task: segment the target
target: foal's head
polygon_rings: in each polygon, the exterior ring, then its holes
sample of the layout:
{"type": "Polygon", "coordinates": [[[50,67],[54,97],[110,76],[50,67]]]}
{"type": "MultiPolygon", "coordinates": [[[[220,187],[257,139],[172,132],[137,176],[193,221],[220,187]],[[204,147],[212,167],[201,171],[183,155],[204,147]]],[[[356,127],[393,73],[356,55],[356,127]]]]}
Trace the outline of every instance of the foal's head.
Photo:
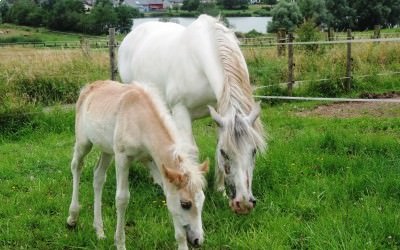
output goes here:
{"type": "Polygon", "coordinates": [[[217,124],[219,128],[218,142],[216,156],[218,166],[224,174],[225,187],[230,200],[230,206],[235,213],[244,214],[248,213],[256,206],[256,200],[252,193],[252,186],[253,172],[255,164],[255,157],[258,150],[263,150],[265,146],[264,138],[263,134],[258,131],[255,123],[260,113],[260,105],[256,104],[248,115],[243,115],[231,110],[224,115],[218,114],[213,107],[209,107],[211,116],[217,124]]]}
{"type": "Polygon", "coordinates": [[[203,191],[205,184],[205,179],[203,175],[208,171],[208,161],[196,166],[184,166],[188,164],[178,155],[177,160],[178,168],[172,168],[162,165],[164,174],[170,185],[166,185],[165,191],[168,209],[172,215],[175,229],[175,237],[181,240],[186,239],[192,246],[197,247],[201,245],[204,240],[201,214],[205,197],[203,191]]]}

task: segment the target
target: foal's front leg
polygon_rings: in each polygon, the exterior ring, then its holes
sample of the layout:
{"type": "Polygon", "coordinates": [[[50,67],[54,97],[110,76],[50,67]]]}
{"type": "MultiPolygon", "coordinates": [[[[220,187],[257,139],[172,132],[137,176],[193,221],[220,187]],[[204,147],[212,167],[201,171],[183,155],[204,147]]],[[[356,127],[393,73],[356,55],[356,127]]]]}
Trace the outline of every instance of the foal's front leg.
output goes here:
{"type": "Polygon", "coordinates": [[[129,173],[129,160],[127,156],[123,154],[115,154],[116,174],[117,186],[116,193],[116,197],[117,219],[117,223],[115,235],[115,244],[118,250],[125,250],[125,229],[124,231],[125,223],[125,215],[126,209],[128,205],[130,196],[129,189],[128,177],[129,173]]]}
{"type": "Polygon", "coordinates": [[[88,154],[91,149],[92,144],[88,143],[81,143],[77,140],[74,147],[74,152],[73,157],[71,163],[71,170],[73,177],[73,187],[71,203],[69,209],[69,216],[67,219],[67,224],[72,227],[76,226],[79,214],[80,207],[79,202],[79,188],[80,178],[82,170],[83,164],[83,158],[88,154]]]}
{"type": "Polygon", "coordinates": [[[106,172],[109,166],[112,159],[112,155],[103,152],[100,157],[95,170],[94,175],[93,185],[94,191],[94,220],[93,225],[96,231],[97,237],[100,239],[105,238],[103,226],[101,201],[102,199],[102,192],[104,184],[106,180],[106,172]]]}

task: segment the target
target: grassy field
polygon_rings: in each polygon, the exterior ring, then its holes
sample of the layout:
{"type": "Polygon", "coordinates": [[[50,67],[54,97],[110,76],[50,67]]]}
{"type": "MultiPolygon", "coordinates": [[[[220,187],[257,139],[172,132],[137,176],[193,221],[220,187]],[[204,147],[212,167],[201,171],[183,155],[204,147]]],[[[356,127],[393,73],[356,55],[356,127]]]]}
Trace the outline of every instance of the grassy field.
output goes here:
{"type": "MultiPolygon", "coordinates": [[[[253,189],[258,201],[255,211],[247,216],[238,216],[230,212],[226,200],[210,188],[206,192],[206,199],[203,216],[206,238],[204,249],[400,249],[400,153],[400,117],[389,118],[365,116],[343,119],[318,116],[299,116],[297,112],[311,108],[315,105],[298,103],[264,107],[262,118],[269,133],[269,151],[257,158],[253,189]]],[[[93,212],[92,170],[99,152],[92,152],[88,157],[81,181],[81,216],[76,230],[68,230],[65,223],[71,194],[71,176],[69,167],[74,139],[73,132],[74,112],[58,110],[50,113],[37,115],[16,133],[10,134],[0,133],[0,198],[2,202],[0,212],[0,249],[112,249],[116,215],[114,202],[115,188],[115,172],[113,167],[109,170],[103,200],[106,240],[98,241],[92,228],[93,212]]],[[[172,225],[161,189],[154,185],[144,167],[140,165],[132,165],[130,176],[131,199],[127,215],[127,248],[132,249],[175,249],[175,244],[172,225]]],[[[195,123],[195,134],[203,159],[207,157],[214,163],[215,127],[209,118],[195,123]]],[[[211,188],[213,184],[213,165],[207,178],[211,188]]]]}
{"type": "MultiPolygon", "coordinates": [[[[210,188],[206,189],[206,199],[203,216],[206,238],[204,249],[400,249],[400,109],[398,105],[391,107],[391,116],[383,116],[361,112],[357,117],[340,118],[312,114],[315,103],[264,104],[262,118],[269,134],[269,150],[257,158],[253,189],[258,201],[255,211],[247,216],[237,216],[230,211],[227,200],[210,188]]],[[[92,170],[98,156],[94,152],[88,157],[81,181],[81,214],[77,229],[71,231],[65,226],[72,187],[69,167],[74,139],[73,130],[74,112],[60,108],[46,113],[41,112],[45,106],[74,103],[81,86],[96,79],[109,79],[109,60],[107,50],[33,49],[7,47],[0,50],[0,201],[0,249],[112,249],[115,224],[115,170],[111,167],[103,196],[106,240],[98,241],[92,228],[93,212],[92,170]]],[[[398,71],[400,60],[400,46],[396,43],[353,45],[354,76],[370,76],[354,78],[352,92],[343,92],[343,82],[339,79],[345,72],[345,46],[325,46],[312,53],[302,48],[295,48],[295,80],[312,80],[328,77],[331,81],[315,82],[296,86],[294,95],[358,97],[364,93],[380,93],[400,90],[400,78],[396,74],[378,75],[398,71]]],[[[173,228],[161,189],[153,185],[145,167],[133,163],[130,176],[131,199],[127,216],[127,245],[129,249],[175,249],[173,228]]],[[[252,83],[257,86],[275,85],[261,90],[258,94],[285,94],[285,88],[276,84],[287,80],[287,57],[276,57],[276,47],[243,49],[249,68],[252,83]]],[[[209,118],[195,123],[194,131],[201,154],[201,159],[209,158],[214,163],[215,137],[216,128],[209,118]]],[[[209,186],[213,186],[213,163],[207,178],[209,186]]]]}

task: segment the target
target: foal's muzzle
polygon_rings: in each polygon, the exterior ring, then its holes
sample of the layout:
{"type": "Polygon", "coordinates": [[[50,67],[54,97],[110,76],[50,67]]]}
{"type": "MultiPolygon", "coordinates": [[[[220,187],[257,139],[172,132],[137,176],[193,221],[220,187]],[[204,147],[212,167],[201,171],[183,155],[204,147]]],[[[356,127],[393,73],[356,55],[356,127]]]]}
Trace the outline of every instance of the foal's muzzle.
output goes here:
{"type": "Polygon", "coordinates": [[[184,226],[184,230],[185,228],[188,243],[193,247],[196,248],[200,247],[203,242],[203,241],[202,237],[198,234],[196,234],[192,229],[191,231],[190,225],[188,225],[184,226]]]}

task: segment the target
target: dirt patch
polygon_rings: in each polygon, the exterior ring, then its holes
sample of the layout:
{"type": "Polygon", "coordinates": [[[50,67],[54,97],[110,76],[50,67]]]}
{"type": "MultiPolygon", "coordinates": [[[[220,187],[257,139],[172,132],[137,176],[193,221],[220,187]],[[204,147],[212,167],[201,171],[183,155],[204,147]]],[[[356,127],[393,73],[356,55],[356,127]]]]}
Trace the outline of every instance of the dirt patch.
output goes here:
{"type": "MultiPolygon", "coordinates": [[[[400,117],[400,103],[367,102],[342,102],[338,103],[333,103],[321,105],[311,110],[304,110],[296,113],[297,115],[302,116],[319,116],[330,117],[345,118],[366,116],[381,117],[400,117]]],[[[361,94],[359,98],[372,99],[384,99],[382,98],[391,99],[395,99],[400,101],[400,92],[391,92],[389,93],[377,94],[367,93],[361,94]]]]}

